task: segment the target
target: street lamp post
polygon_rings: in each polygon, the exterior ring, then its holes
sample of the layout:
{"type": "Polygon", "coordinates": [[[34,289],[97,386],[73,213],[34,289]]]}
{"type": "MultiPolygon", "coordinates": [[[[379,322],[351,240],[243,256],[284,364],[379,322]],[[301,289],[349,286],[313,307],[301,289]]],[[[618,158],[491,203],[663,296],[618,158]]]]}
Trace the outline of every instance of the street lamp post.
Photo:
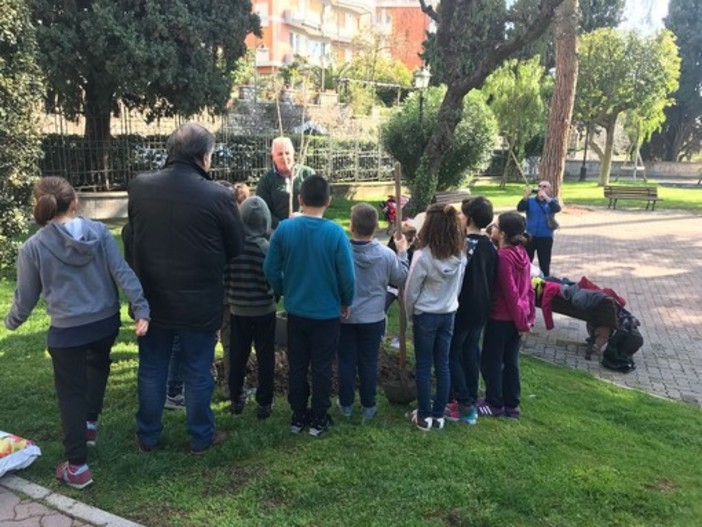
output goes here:
{"type": "Polygon", "coordinates": [[[426,67],[422,67],[420,70],[415,73],[414,78],[414,86],[419,92],[419,118],[420,126],[422,125],[423,117],[423,93],[425,89],[429,86],[429,82],[431,78],[431,74],[426,67]]]}
{"type": "Polygon", "coordinates": [[[589,136],[590,129],[589,124],[586,124],[586,129],[585,142],[583,159],[582,164],[580,171],[579,180],[581,182],[586,180],[587,170],[586,164],[587,156],[587,152],[589,136]]]}

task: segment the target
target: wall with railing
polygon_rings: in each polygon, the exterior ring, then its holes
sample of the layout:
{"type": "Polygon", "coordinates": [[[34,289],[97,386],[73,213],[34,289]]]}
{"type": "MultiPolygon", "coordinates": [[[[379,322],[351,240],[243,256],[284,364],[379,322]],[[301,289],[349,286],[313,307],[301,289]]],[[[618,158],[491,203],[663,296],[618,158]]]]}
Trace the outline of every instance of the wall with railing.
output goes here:
{"type": "Polygon", "coordinates": [[[47,116],[44,127],[43,146],[44,155],[40,165],[42,176],[57,175],[67,178],[80,191],[113,191],[126,189],[130,180],[139,173],[159,169],[166,160],[166,139],[175,128],[188,120],[198,121],[215,135],[216,142],[211,171],[215,178],[255,184],[260,176],[270,168],[270,145],[273,138],[279,135],[278,131],[282,126],[295,145],[298,161],[313,168],[335,182],[360,182],[385,180],[394,160],[380,147],[378,126],[361,126],[349,119],[346,126],[328,130],[310,125],[307,134],[300,129],[311,122],[306,108],[296,105],[286,105],[282,108],[271,103],[254,103],[239,106],[227,114],[220,116],[203,115],[187,119],[178,117],[149,122],[139,115],[124,111],[121,117],[112,119],[112,136],[108,142],[87,141],[82,134],[83,123],[70,121],[59,115],[47,116]],[[101,166],[97,169],[95,159],[105,153],[101,166]]]}

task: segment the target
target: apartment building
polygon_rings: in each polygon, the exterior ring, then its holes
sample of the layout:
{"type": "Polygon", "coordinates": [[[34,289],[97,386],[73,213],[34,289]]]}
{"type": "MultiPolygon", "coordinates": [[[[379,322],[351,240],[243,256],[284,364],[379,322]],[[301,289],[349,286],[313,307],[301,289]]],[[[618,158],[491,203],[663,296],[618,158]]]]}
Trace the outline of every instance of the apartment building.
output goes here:
{"type": "Polygon", "coordinates": [[[351,61],[353,55],[352,41],[356,35],[373,32],[382,35],[384,50],[407,65],[411,69],[417,69],[422,63],[418,55],[426,31],[431,29],[429,18],[422,13],[417,0],[253,0],[253,10],[261,17],[262,39],[250,34],[246,40],[247,46],[256,50],[256,62],[259,73],[271,73],[294,60],[295,55],[305,56],[311,64],[323,66],[351,61]]]}

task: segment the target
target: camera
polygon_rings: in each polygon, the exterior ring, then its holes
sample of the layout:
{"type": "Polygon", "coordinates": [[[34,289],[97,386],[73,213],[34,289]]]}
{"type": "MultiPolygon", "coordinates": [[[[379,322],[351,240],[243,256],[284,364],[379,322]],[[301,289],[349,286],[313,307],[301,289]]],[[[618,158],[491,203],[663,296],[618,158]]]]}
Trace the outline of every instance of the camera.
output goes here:
{"type": "Polygon", "coordinates": [[[532,188],[531,190],[531,194],[535,194],[534,195],[538,194],[539,190],[535,188],[532,188]]]}

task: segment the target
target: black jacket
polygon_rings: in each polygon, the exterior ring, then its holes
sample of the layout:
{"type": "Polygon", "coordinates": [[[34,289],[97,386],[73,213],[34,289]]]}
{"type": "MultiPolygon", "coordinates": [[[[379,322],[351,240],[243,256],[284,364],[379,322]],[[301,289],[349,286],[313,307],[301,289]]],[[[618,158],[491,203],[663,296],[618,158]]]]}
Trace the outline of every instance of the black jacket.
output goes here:
{"type": "Polygon", "coordinates": [[[478,326],[486,323],[492,306],[492,298],[495,282],[497,266],[497,252],[491,240],[485,235],[470,234],[467,238],[467,252],[472,251],[472,255],[468,254],[469,258],[465,271],[462,288],[459,294],[459,307],[455,316],[455,328],[465,328],[478,326]]]}
{"type": "Polygon", "coordinates": [[[138,175],[130,184],[128,210],[131,239],[128,243],[131,263],[143,286],[145,295],[151,306],[151,324],[156,327],[208,332],[218,330],[221,324],[223,299],[223,276],[225,263],[242,251],[244,238],[243,227],[231,191],[215,183],[201,167],[189,161],[175,160],[168,163],[162,171],[138,175]]]}

